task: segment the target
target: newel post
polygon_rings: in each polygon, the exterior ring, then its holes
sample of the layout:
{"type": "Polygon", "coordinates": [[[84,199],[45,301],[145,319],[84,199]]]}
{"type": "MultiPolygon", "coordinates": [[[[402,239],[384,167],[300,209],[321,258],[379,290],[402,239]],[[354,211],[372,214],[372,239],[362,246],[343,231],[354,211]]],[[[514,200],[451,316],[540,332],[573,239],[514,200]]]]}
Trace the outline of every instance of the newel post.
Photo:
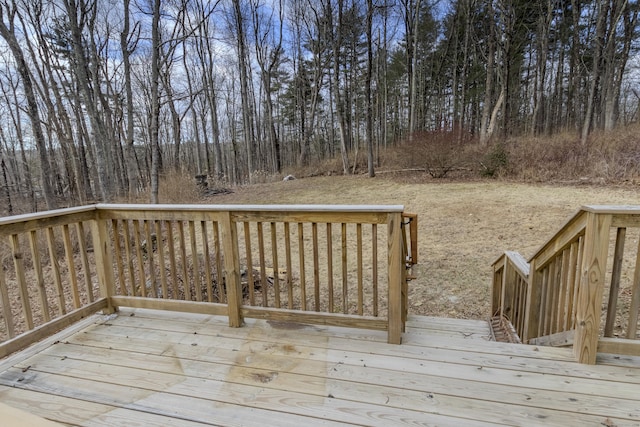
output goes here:
{"type": "Polygon", "coordinates": [[[238,242],[237,229],[237,224],[231,219],[231,212],[221,212],[220,222],[224,257],[224,266],[226,285],[229,323],[230,327],[240,327],[243,323],[241,308],[242,302],[241,276],[240,271],[238,242]]]}
{"type": "Polygon", "coordinates": [[[522,342],[528,342],[530,339],[538,337],[540,318],[541,294],[541,290],[543,278],[541,273],[537,271],[536,259],[531,259],[529,273],[527,284],[527,293],[525,311],[525,321],[523,335],[521,338],[522,342]]]}
{"type": "Polygon", "coordinates": [[[400,344],[402,335],[403,325],[403,312],[402,293],[404,266],[402,232],[401,226],[402,220],[402,215],[399,211],[398,213],[389,213],[387,221],[388,231],[388,342],[392,344],[400,344]]]}
{"type": "Polygon", "coordinates": [[[95,217],[90,222],[94,251],[94,259],[99,285],[100,293],[100,297],[107,299],[107,307],[103,309],[103,314],[110,314],[118,310],[112,303],[111,297],[114,296],[114,282],[115,280],[113,268],[113,262],[110,249],[110,242],[105,220],[100,218],[99,211],[95,211],[95,217]]]}
{"type": "Polygon", "coordinates": [[[595,364],[598,344],[600,319],[609,244],[609,235],[612,219],[611,215],[599,214],[588,212],[584,242],[584,254],[581,269],[581,275],[576,308],[576,327],[573,348],[576,359],[579,363],[595,364]]]}

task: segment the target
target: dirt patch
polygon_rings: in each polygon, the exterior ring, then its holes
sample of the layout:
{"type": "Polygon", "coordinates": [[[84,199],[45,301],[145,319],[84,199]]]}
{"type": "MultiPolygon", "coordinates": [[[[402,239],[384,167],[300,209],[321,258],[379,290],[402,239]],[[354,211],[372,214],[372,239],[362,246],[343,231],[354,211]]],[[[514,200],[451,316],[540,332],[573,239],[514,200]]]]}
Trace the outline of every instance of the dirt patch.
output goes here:
{"type": "Polygon", "coordinates": [[[419,217],[419,263],[414,269],[415,280],[410,281],[410,313],[462,318],[489,318],[491,265],[504,250],[516,250],[528,258],[584,204],[638,204],[637,187],[573,186],[525,184],[499,181],[451,182],[427,179],[423,175],[395,176],[389,174],[371,179],[362,176],[346,177],[318,177],[248,186],[237,189],[235,193],[206,199],[206,203],[229,204],[403,204],[407,212],[417,213],[419,217]]]}

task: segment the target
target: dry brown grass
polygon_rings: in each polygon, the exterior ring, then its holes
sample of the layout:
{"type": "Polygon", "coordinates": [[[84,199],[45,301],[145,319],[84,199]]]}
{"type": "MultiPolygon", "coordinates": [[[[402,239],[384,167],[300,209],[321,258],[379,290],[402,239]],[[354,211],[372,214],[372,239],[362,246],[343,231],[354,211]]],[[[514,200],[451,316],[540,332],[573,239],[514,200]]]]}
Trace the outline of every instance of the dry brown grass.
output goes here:
{"type": "Polygon", "coordinates": [[[638,204],[637,187],[585,186],[563,186],[515,183],[496,180],[469,182],[455,182],[430,179],[426,173],[397,176],[386,175],[371,179],[362,176],[340,177],[319,177],[247,186],[237,189],[234,194],[218,196],[202,201],[206,203],[263,203],[399,204],[405,205],[405,210],[419,214],[419,262],[414,271],[417,279],[410,283],[410,312],[419,314],[466,318],[484,318],[489,317],[491,264],[505,250],[518,250],[527,258],[554,233],[583,204],[638,204]]]}

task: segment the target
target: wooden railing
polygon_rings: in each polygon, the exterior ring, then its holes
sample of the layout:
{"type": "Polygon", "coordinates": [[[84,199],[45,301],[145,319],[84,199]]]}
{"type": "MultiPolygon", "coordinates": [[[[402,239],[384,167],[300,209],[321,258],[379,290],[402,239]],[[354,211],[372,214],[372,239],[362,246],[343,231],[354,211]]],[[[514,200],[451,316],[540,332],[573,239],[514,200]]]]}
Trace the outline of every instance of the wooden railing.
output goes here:
{"type": "Polygon", "coordinates": [[[304,205],[279,206],[141,205],[97,205],[0,219],[0,310],[0,357],[98,310],[112,312],[119,306],[160,309],[227,315],[231,326],[241,326],[244,317],[388,330],[388,342],[400,343],[407,310],[407,268],[417,261],[417,216],[403,213],[403,206],[326,206],[304,205]]]}
{"type": "Polygon", "coordinates": [[[500,315],[509,320],[520,338],[526,335],[524,333],[526,318],[526,304],[528,289],[528,285],[529,265],[526,261],[519,253],[515,252],[507,251],[493,265],[494,272],[492,298],[493,315],[500,315]]]}
{"type": "Polygon", "coordinates": [[[640,206],[585,206],[577,213],[544,245],[526,263],[518,253],[507,252],[493,264],[494,274],[492,305],[493,312],[509,319],[522,340],[531,344],[564,346],[572,344],[577,361],[594,364],[598,352],[640,355],[640,343],[637,339],[638,313],[640,306],[640,247],[625,248],[627,229],[635,229],[636,237],[640,231],[640,206]],[[613,338],[615,326],[625,336],[613,338]],[[621,293],[621,281],[625,277],[627,284],[621,293]]]}

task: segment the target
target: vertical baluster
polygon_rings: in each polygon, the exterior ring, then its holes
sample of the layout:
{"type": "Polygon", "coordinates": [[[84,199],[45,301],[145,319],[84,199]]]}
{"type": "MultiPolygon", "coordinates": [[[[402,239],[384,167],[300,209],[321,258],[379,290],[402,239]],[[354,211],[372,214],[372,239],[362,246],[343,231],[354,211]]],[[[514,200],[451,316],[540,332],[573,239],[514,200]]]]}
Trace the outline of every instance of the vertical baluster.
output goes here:
{"type": "Polygon", "coordinates": [[[94,301],[93,287],[91,279],[91,275],[89,259],[88,259],[84,228],[83,223],[79,221],[76,225],[76,231],[78,240],[81,262],[83,267],[85,286],[87,292],[88,302],[91,303],[94,301]]]}
{"type": "Polygon", "coordinates": [[[275,307],[279,309],[281,305],[280,300],[279,268],[278,257],[278,252],[276,230],[276,223],[272,221],[270,225],[271,233],[272,255],[273,273],[275,300],[275,307]]]}
{"type": "Polygon", "coordinates": [[[521,288],[521,297],[519,309],[518,335],[522,338],[524,333],[525,323],[526,298],[528,293],[528,285],[526,281],[521,277],[519,277],[519,281],[521,288]]]}
{"type": "Polygon", "coordinates": [[[1,307],[7,334],[10,339],[14,337],[15,333],[13,315],[6,281],[5,276],[4,269],[0,267],[0,307],[1,307]]]}
{"type": "Polygon", "coordinates": [[[120,287],[120,291],[122,295],[126,295],[127,291],[126,288],[126,284],[124,276],[124,268],[122,262],[122,255],[120,233],[120,229],[118,220],[112,219],[111,224],[112,222],[113,240],[114,253],[116,264],[117,274],[120,287]]]}
{"type": "Polygon", "coordinates": [[[576,326],[576,317],[577,313],[578,297],[580,290],[580,286],[582,274],[581,268],[583,260],[584,254],[584,236],[579,237],[578,253],[577,268],[576,283],[573,298],[574,302],[572,314],[571,319],[572,322],[571,329],[574,329],[576,326]]]}
{"type": "Polygon", "coordinates": [[[268,285],[266,272],[265,259],[264,239],[263,232],[263,227],[262,222],[257,222],[258,243],[259,251],[260,277],[261,282],[262,298],[262,303],[263,307],[268,307],[268,285]]]}
{"type": "Polygon", "coordinates": [[[327,312],[334,313],[334,300],[333,277],[333,246],[332,227],[332,223],[327,223],[326,226],[327,253],[327,274],[328,296],[328,305],[327,312]]]}
{"type": "Polygon", "coordinates": [[[565,318],[564,331],[572,329],[572,318],[574,311],[574,307],[575,301],[574,296],[576,288],[577,267],[578,249],[579,241],[574,241],[570,247],[570,258],[568,270],[568,276],[567,283],[568,281],[567,299],[568,297],[566,316],[565,318]]]}
{"type": "Polygon", "coordinates": [[[378,301],[379,297],[378,292],[378,249],[377,224],[372,224],[372,280],[373,316],[377,317],[379,313],[378,310],[378,301]]]}
{"type": "Polygon", "coordinates": [[[182,265],[182,278],[184,293],[184,297],[187,302],[192,300],[191,286],[188,275],[188,270],[186,250],[185,234],[184,229],[184,225],[182,221],[178,221],[179,246],[182,265]]]}
{"type": "Polygon", "coordinates": [[[629,320],[627,330],[627,339],[636,339],[638,319],[638,315],[640,308],[640,239],[639,237],[636,259],[633,282],[631,290],[631,300],[629,314],[629,320]]]}
{"type": "Polygon", "coordinates": [[[155,271],[155,266],[154,245],[153,238],[151,234],[151,230],[152,226],[150,224],[154,220],[144,220],[144,230],[146,238],[147,243],[146,247],[147,259],[149,267],[149,281],[152,298],[157,298],[157,279],[155,271]]]}
{"type": "Polygon", "coordinates": [[[162,294],[162,298],[167,299],[168,297],[168,288],[166,271],[165,262],[165,256],[164,241],[162,231],[161,221],[154,221],[155,225],[156,242],[156,246],[158,253],[158,257],[161,285],[162,294]]]}
{"type": "Polygon", "coordinates": [[[218,289],[218,302],[223,303],[227,300],[225,290],[223,286],[223,276],[222,253],[220,239],[219,226],[217,221],[213,223],[213,230],[214,246],[216,261],[216,266],[218,289]]]}
{"type": "Polygon", "coordinates": [[[172,284],[172,298],[179,301],[179,280],[177,272],[176,257],[175,244],[175,240],[173,230],[173,221],[165,221],[165,226],[166,224],[168,253],[170,266],[170,273],[172,284]]]}
{"type": "Polygon", "coordinates": [[[48,227],[46,230],[47,243],[49,252],[50,262],[54,283],[56,288],[59,307],[59,314],[62,315],[66,314],[66,305],[63,285],[55,247],[55,239],[54,232],[52,227],[48,227]]]}
{"type": "Polygon", "coordinates": [[[210,256],[208,236],[207,227],[205,221],[200,221],[201,229],[202,243],[204,264],[205,278],[205,287],[207,295],[207,302],[213,302],[212,283],[210,256]]]}
{"type": "Polygon", "coordinates": [[[245,246],[246,260],[247,282],[249,297],[249,302],[251,306],[255,306],[255,288],[253,272],[253,267],[252,254],[251,243],[250,222],[244,222],[244,234],[245,246]]]}
{"type": "Polygon", "coordinates": [[[550,264],[543,269],[542,274],[541,301],[543,302],[540,306],[540,320],[539,324],[538,337],[546,335],[547,313],[548,304],[549,300],[549,282],[550,264]]]}
{"type": "Polygon", "coordinates": [[[348,313],[348,277],[347,262],[348,258],[347,253],[347,224],[342,222],[341,227],[341,234],[342,276],[342,291],[343,311],[344,315],[348,313]]]}
{"type": "Polygon", "coordinates": [[[136,285],[134,262],[132,253],[131,249],[132,245],[131,238],[131,231],[129,225],[129,220],[124,219],[122,224],[123,226],[124,243],[125,255],[127,266],[129,285],[129,295],[133,296],[137,296],[136,285]]]}
{"type": "Polygon", "coordinates": [[[357,310],[359,315],[364,315],[364,297],[363,274],[363,247],[362,224],[358,223],[356,227],[357,251],[357,310]]]}
{"type": "Polygon", "coordinates": [[[196,296],[196,300],[202,302],[202,287],[201,278],[198,259],[197,242],[195,231],[195,225],[194,221],[188,221],[189,228],[190,244],[191,248],[192,258],[193,278],[193,282],[195,289],[196,296]]]}
{"type": "Polygon", "coordinates": [[[65,250],[66,260],[67,266],[68,278],[70,282],[73,302],[75,309],[80,308],[81,304],[80,299],[73,255],[73,249],[70,236],[69,228],[68,224],[64,224],[62,228],[63,243],[65,250]]]}
{"type": "MultiPolygon", "coordinates": [[[[144,263],[141,247],[140,230],[140,226],[139,221],[135,220],[133,221],[134,235],[134,243],[136,252],[136,256],[138,265],[138,275],[139,279],[138,286],[140,290],[140,294],[143,298],[147,296],[146,291],[146,281],[144,263]]],[[[136,292],[136,296],[139,294],[136,292]]]]}
{"type": "Polygon", "coordinates": [[[304,223],[298,223],[298,243],[300,271],[299,270],[300,284],[300,288],[301,308],[304,312],[307,310],[306,293],[306,276],[305,259],[304,236],[304,223]]]}
{"type": "Polygon", "coordinates": [[[317,223],[312,223],[312,232],[313,254],[313,263],[314,285],[314,307],[315,311],[320,311],[320,292],[319,269],[319,255],[318,238],[318,234],[317,223]]]}
{"type": "Polygon", "coordinates": [[[292,268],[291,243],[290,234],[290,225],[287,221],[284,224],[285,250],[286,272],[286,278],[288,301],[288,308],[293,310],[293,291],[292,268]]]}
{"type": "Polygon", "coordinates": [[[29,240],[31,252],[33,266],[36,276],[36,283],[41,304],[44,321],[47,322],[51,319],[50,315],[46,290],[42,268],[40,253],[37,241],[37,231],[32,229],[29,233],[29,240]]]}
{"type": "Polygon", "coordinates": [[[561,299],[560,295],[562,290],[562,277],[563,257],[562,253],[557,255],[554,262],[555,266],[554,289],[553,300],[552,298],[553,303],[551,325],[550,333],[554,333],[559,332],[557,328],[559,321],[559,315],[562,309],[560,306],[561,299]]]}
{"type": "Polygon", "coordinates": [[[567,315],[567,310],[566,312],[567,304],[568,280],[570,264],[570,249],[568,248],[562,251],[562,258],[561,262],[562,268],[559,299],[558,314],[556,330],[560,332],[564,331],[564,326],[567,315]]]}

